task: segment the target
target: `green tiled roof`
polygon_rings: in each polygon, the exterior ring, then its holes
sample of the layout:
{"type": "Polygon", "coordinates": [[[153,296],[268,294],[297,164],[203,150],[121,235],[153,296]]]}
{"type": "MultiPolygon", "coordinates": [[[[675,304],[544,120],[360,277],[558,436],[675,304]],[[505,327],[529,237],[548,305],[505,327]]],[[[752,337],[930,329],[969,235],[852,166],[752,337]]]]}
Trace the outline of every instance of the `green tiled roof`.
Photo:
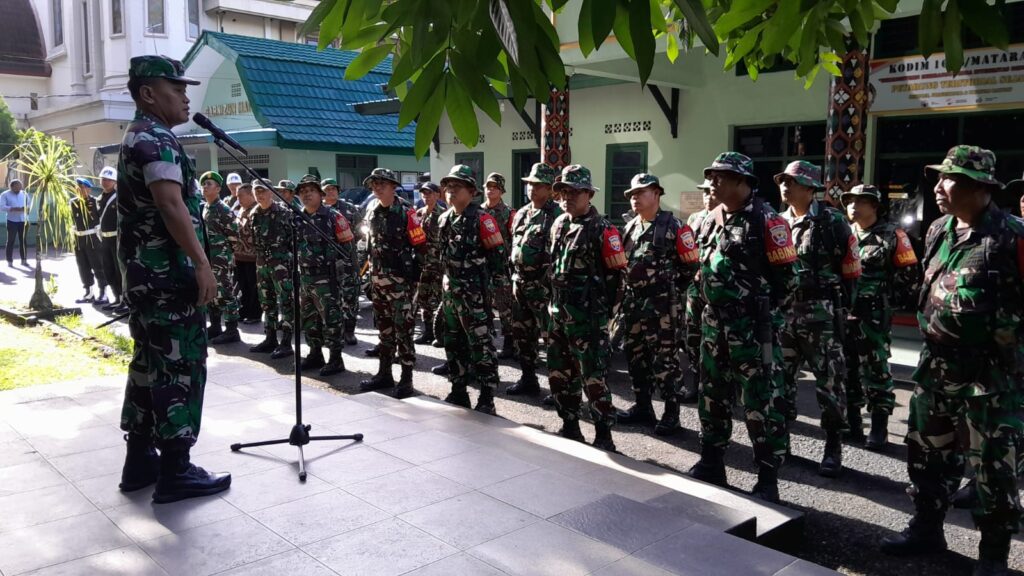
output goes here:
{"type": "Polygon", "coordinates": [[[265,127],[276,129],[281,147],[304,147],[386,149],[391,153],[412,153],[416,125],[410,124],[401,131],[397,130],[397,115],[364,116],[354,110],[353,104],[383,98],[380,86],[388,81],[391,70],[390,56],[361,79],[353,81],[344,80],[345,69],[358,53],[330,48],[318,52],[316,46],[214,32],[204,32],[183,60],[187,68],[202,47],[207,46],[234,62],[257,120],[265,127]]]}

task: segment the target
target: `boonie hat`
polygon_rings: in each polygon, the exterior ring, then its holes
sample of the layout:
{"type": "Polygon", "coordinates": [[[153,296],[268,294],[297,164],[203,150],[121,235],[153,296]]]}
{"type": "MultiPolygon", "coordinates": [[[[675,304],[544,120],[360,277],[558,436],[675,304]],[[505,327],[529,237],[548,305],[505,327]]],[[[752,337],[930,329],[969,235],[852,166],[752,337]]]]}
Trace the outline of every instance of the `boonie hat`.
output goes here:
{"type": "Polygon", "coordinates": [[[942,174],[962,174],[980,183],[1002,188],[1003,184],[995,178],[996,155],[991,151],[977,146],[963,145],[957,145],[950,149],[942,163],[925,167],[925,172],[932,171],[942,174]]]}
{"type": "Polygon", "coordinates": [[[303,187],[312,186],[322,195],[324,194],[319,178],[314,175],[308,174],[302,177],[295,189],[299,193],[303,187]]]}
{"type": "Polygon", "coordinates": [[[530,173],[525,177],[521,178],[522,181],[530,183],[541,184],[553,184],[556,177],[556,173],[554,169],[546,163],[539,162],[532,165],[530,173]]]}
{"type": "Polygon", "coordinates": [[[400,187],[401,184],[393,170],[379,167],[373,170],[363,181],[363,186],[367,188],[372,180],[382,180],[392,182],[400,187]]]}
{"type": "Polygon", "coordinates": [[[449,174],[441,179],[440,186],[444,187],[448,181],[460,181],[475,188],[476,186],[476,181],[474,171],[470,166],[463,164],[457,164],[451,168],[449,174]]]}
{"type": "Polygon", "coordinates": [[[633,177],[630,184],[630,188],[624,191],[624,196],[628,199],[634,194],[645,188],[652,187],[658,190],[659,195],[664,195],[664,190],[660,183],[659,178],[651,174],[645,173],[639,173],[633,177]]]}
{"type": "Polygon", "coordinates": [[[758,183],[757,177],[753,174],[753,161],[745,155],[731,151],[720,153],[712,163],[712,164],[704,169],[703,174],[706,179],[709,177],[709,173],[715,171],[732,172],[746,177],[749,183],[752,188],[756,187],[758,183]]]}
{"type": "Polygon", "coordinates": [[[506,181],[504,176],[502,174],[495,172],[491,172],[487,177],[485,184],[485,188],[487,184],[494,183],[503,193],[506,191],[505,184],[506,181]]]}
{"type": "Polygon", "coordinates": [[[854,199],[854,197],[864,197],[873,199],[881,205],[881,192],[875,185],[865,184],[860,184],[855,186],[850,190],[842,193],[841,198],[842,203],[846,204],[854,199]]]}
{"type": "Polygon", "coordinates": [[[597,190],[592,184],[592,179],[590,170],[584,166],[578,164],[574,164],[565,167],[560,175],[558,180],[553,186],[554,191],[558,192],[567,188],[575,190],[586,190],[596,194],[597,190]]]}
{"type": "Polygon", "coordinates": [[[783,172],[776,174],[773,178],[776,185],[780,185],[785,177],[790,177],[798,184],[815,189],[819,189],[823,188],[821,181],[821,167],[806,161],[799,160],[791,162],[787,165],[783,172]]]}

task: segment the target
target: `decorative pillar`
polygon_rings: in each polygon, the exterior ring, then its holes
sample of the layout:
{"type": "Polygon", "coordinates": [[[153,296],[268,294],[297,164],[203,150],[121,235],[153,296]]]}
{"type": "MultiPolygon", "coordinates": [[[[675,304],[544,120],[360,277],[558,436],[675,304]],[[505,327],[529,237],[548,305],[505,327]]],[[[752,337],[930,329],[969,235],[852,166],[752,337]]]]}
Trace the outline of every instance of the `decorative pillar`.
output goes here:
{"type": "Polygon", "coordinates": [[[868,50],[853,46],[843,57],[839,66],[842,76],[831,78],[829,94],[824,170],[825,201],[839,207],[841,194],[862,182],[869,104],[869,87],[868,83],[869,59],[868,50]]]}
{"type": "Polygon", "coordinates": [[[570,130],[569,121],[569,89],[561,90],[551,89],[549,102],[544,107],[541,144],[542,160],[549,165],[559,171],[571,163],[571,155],[569,143],[570,130]]]}

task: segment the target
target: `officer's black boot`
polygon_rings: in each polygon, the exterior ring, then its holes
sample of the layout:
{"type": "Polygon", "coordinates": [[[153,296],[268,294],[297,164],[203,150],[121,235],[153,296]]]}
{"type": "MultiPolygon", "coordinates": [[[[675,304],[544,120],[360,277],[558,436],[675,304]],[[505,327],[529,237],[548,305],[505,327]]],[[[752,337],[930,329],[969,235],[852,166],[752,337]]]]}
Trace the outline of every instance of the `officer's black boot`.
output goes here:
{"type": "Polygon", "coordinates": [[[218,312],[211,312],[209,315],[209,325],[207,329],[207,336],[209,340],[222,334],[223,332],[221,324],[221,314],[218,312]]]}
{"type": "Polygon", "coordinates": [[[106,295],[106,286],[99,286],[99,293],[98,297],[93,301],[94,305],[104,305],[109,304],[106,295]]]}
{"type": "Polygon", "coordinates": [[[310,351],[305,358],[302,359],[300,363],[300,369],[304,371],[323,367],[325,364],[325,360],[322,353],[322,349],[318,346],[316,347],[311,347],[310,351]]]}
{"type": "Polygon", "coordinates": [[[910,521],[908,527],[899,534],[885,538],[880,547],[881,551],[887,554],[895,556],[905,556],[918,555],[942,552],[948,548],[943,531],[944,512],[930,511],[924,513],[920,510],[910,521]]]}
{"type": "Polygon", "coordinates": [[[237,321],[232,321],[225,324],[225,328],[221,334],[208,340],[210,344],[226,344],[240,341],[240,335],[238,329],[238,325],[237,321]]]}
{"type": "Polygon", "coordinates": [[[272,329],[265,329],[265,339],[259,343],[249,348],[249,351],[255,353],[266,353],[273,352],[276,348],[278,344],[276,333],[276,330],[272,329]]]}
{"type": "Polygon", "coordinates": [[[519,395],[536,395],[540,393],[540,388],[536,373],[534,366],[524,363],[522,366],[522,376],[516,383],[506,388],[505,393],[512,396],[519,395]]]}
{"type": "Polygon", "coordinates": [[[395,383],[392,372],[392,359],[390,356],[386,357],[382,355],[379,359],[379,366],[377,374],[366,380],[361,381],[359,390],[365,392],[395,387],[395,383]]]}
{"type": "Polygon", "coordinates": [[[156,482],[159,476],[160,466],[160,457],[156,450],[151,438],[133,434],[126,434],[124,437],[127,443],[126,456],[119,488],[123,492],[132,492],[146,487],[156,482]]]}
{"type": "Polygon", "coordinates": [[[162,452],[160,458],[160,471],[153,497],[154,503],[169,503],[189,498],[212,495],[223,491],[229,488],[231,483],[231,475],[227,473],[209,473],[202,468],[191,464],[188,450],[165,448],[162,452]]]}
{"type": "Polygon", "coordinates": [[[423,332],[418,337],[413,340],[413,343],[419,345],[432,343],[434,339],[434,332],[432,322],[429,317],[424,316],[423,320],[424,322],[423,332]]]}
{"type": "Polygon", "coordinates": [[[759,464],[758,479],[750,493],[754,496],[769,503],[779,503],[780,499],[778,486],[777,467],[761,464],[759,464]]]}
{"type": "Polygon", "coordinates": [[[556,403],[553,395],[549,393],[549,394],[544,397],[541,402],[542,406],[547,407],[555,407],[556,403]]]}
{"type": "Polygon", "coordinates": [[[850,430],[844,435],[848,441],[859,443],[865,442],[866,438],[863,429],[863,421],[860,406],[848,406],[847,419],[850,430]]]}
{"type": "Polygon", "coordinates": [[[1008,559],[1011,535],[1006,529],[994,529],[986,527],[981,527],[981,540],[979,546],[979,558],[972,576],[1004,576],[1008,574],[1008,559]]]}
{"type": "Polygon", "coordinates": [[[319,376],[328,376],[340,373],[347,371],[346,370],[342,357],[342,352],[340,348],[330,350],[330,358],[325,365],[323,365],[319,372],[319,376]]]}
{"type": "Polygon", "coordinates": [[[576,419],[571,420],[563,419],[563,423],[559,433],[563,437],[580,442],[586,442],[580,428],[579,421],[576,419]]]}
{"type": "Polygon", "coordinates": [[[842,448],[841,433],[838,431],[826,431],[826,441],[822,460],[819,466],[819,475],[830,478],[835,478],[839,476],[842,468],[842,448]]]}
{"type": "Polygon", "coordinates": [[[628,425],[637,425],[642,426],[653,425],[658,421],[652,405],[650,393],[646,391],[638,391],[636,394],[636,403],[626,411],[618,410],[616,416],[616,420],[619,424],[628,425]]]}
{"type": "Polygon", "coordinates": [[[379,357],[380,353],[380,345],[378,344],[364,350],[364,355],[368,357],[379,357]]]}
{"type": "Polygon", "coordinates": [[[978,502],[978,496],[975,478],[971,478],[967,483],[956,491],[950,498],[950,503],[954,508],[961,509],[971,509],[977,506],[978,502]]]}
{"type": "Polygon", "coordinates": [[[686,383],[684,382],[680,388],[679,395],[679,402],[683,404],[693,404],[698,402],[698,386],[696,382],[686,383]]]}
{"type": "Polygon", "coordinates": [[[358,342],[354,333],[356,324],[355,320],[346,320],[343,335],[343,340],[346,345],[356,345],[358,342]]]}
{"type": "Polygon", "coordinates": [[[398,399],[403,399],[415,395],[415,391],[412,380],[412,376],[413,366],[402,365],[400,379],[394,391],[394,397],[398,399]]]}
{"type": "Polygon", "coordinates": [[[491,415],[496,415],[496,409],[494,403],[494,388],[487,386],[481,386],[481,391],[476,405],[475,410],[479,412],[491,415]]]}
{"type": "Polygon", "coordinates": [[[472,408],[471,400],[465,387],[457,388],[453,385],[452,391],[445,397],[444,401],[448,403],[470,409],[472,408]]]}
{"type": "Polygon", "coordinates": [[[450,369],[447,361],[437,366],[431,367],[431,372],[436,375],[446,376],[450,374],[450,369]]]}
{"type": "Polygon", "coordinates": [[[602,423],[595,423],[595,438],[592,444],[595,447],[610,452],[618,452],[612,438],[611,428],[608,424],[602,423]]]}
{"type": "Polygon", "coordinates": [[[502,347],[497,356],[500,359],[506,359],[513,358],[514,354],[514,340],[510,331],[503,331],[502,347]]]}
{"type": "Polygon", "coordinates": [[[690,469],[689,474],[692,477],[699,480],[724,487],[728,486],[725,466],[723,458],[724,454],[724,448],[707,445],[702,445],[700,460],[690,469]]]}
{"type": "Polygon", "coordinates": [[[278,345],[271,354],[271,359],[277,359],[287,357],[293,355],[293,350],[291,341],[293,334],[291,330],[282,330],[282,336],[278,345]]]}
{"type": "Polygon", "coordinates": [[[881,411],[872,412],[871,423],[871,429],[864,446],[869,450],[876,451],[882,450],[886,447],[888,438],[888,432],[887,427],[889,415],[881,411]]]}
{"type": "Polygon", "coordinates": [[[680,421],[680,405],[678,399],[673,396],[665,401],[665,407],[663,415],[655,427],[655,434],[659,436],[670,436],[676,434],[681,430],[680,421]]]}

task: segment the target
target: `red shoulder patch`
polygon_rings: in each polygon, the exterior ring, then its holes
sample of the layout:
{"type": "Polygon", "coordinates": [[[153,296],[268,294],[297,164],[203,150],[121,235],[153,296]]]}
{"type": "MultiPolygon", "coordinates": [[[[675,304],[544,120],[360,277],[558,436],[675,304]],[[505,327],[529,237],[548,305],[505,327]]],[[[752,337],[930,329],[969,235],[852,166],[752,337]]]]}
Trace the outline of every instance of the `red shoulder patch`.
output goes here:
{"type": "Polygon", "coordinates": [[[513,229],[513,223],[514,223],[517,211],[515,209],[511,209],[509,217],[507,223],[508,232],[511,233],[513,229]]]}
{"type": "Polygon", "coordinates": [[[602,246],[602,257],[607,268],[612,269],[621,269],[625,268],[627,264],[627,260],[619,232],[613,227],[608,227],[603,231],[602,246]]]}
{"type": "Polygon", "coordinates": [[[777,215],[766,220],[765,240],[765,251],[770,264],[775,265],[782,265],[794,263],[798,257],[793,243],[789,225],[781,216],[777,215]]]}
{"type": "Polygon", "coordinates": [[[496,248],[502,245],[504,241],[497,222],[495,218],[489,214],[481,212],[480,217],[480,224],[479,233],[482,245],[488,250],[496,248]]]}
{"type": "Polygon", "coordinates": [[[908,235],[902,229],[897,228],[895,232],[896,236],[896,246],[893,258],[893,265],[898,268],[905,267],[917,264],[918,260],[908,235]]]}
{"type": "Polygon", "coordinates": [[[427,241],[426,235],[421,225],[419,218],[414,209],[407,209],[407,232],[410,242],[414,246],[419,246],[427,241]]]}
{"type": "Polygon", "coordinates": [[[851,234],[848,239],[848,246],[846,254],[842,261],[842,269],[841,273],[843,278],[848,280],[858,278],[862,275],[862,267],[859,255],[858,241],[855,235],[851,234]]]}
{"type": "Polygon", "coordinates": [[[697,262],[699,258],[699,252],[693,231],[688,225],[684,225],[678,229],[676,243],[677,253],[680,259],[683,263],[690,264],[697,262]]]}
{"type": "Polygon", "coordinates": [[[1018,271],[1021,277],[1024,278],[1024,238],[1018,237],[1017,242],[1017,255],[1018,271]]]}
{"type": "Polygon", "coordinates": [[[354,237],[350,224],[343,214],[337,213],[335,221],[335,233],[337,240],[341,243],[347,243],[352,241],[354,237]]]}

